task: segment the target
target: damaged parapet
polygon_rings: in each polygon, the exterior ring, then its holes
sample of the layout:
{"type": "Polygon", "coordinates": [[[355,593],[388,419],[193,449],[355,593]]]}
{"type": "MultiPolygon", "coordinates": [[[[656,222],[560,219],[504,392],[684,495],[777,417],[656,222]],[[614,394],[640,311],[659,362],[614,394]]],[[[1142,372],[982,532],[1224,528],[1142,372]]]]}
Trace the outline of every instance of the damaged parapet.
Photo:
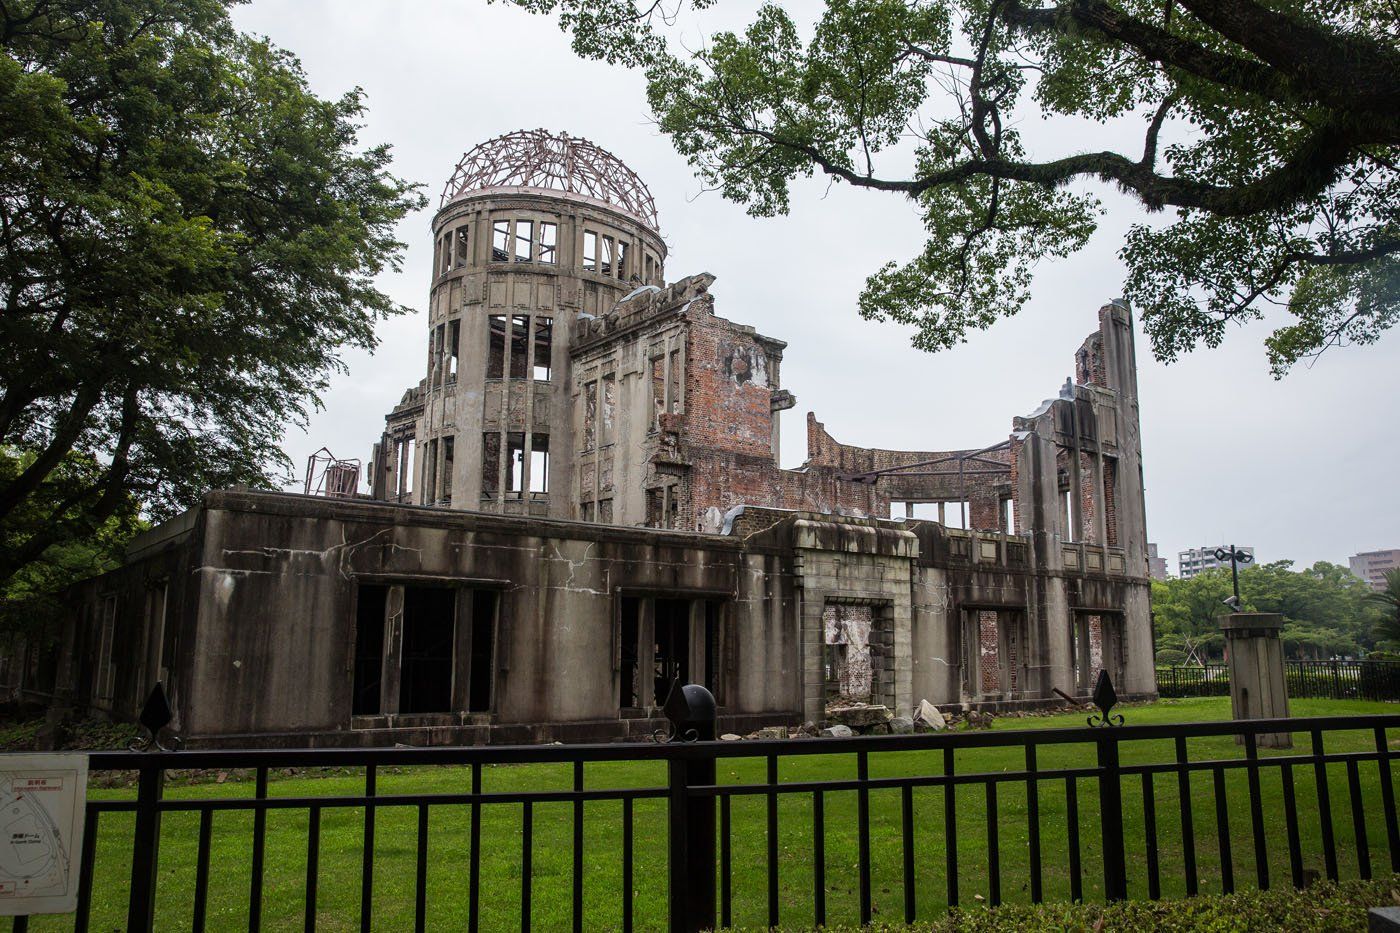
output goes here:
{"type": "Polygon", "coordinates": [[[879,502],[869,486],[845,482],[834,475],[779,469],[780,413],[796,405],[795,395],[780,386],[784,343],[717,315],[712,274],[686,277],[666,287],[634,290],[603,316],[578,322],[570,356],[574,378],[574,423],[582,425],[577,456],[577,518],[592,521],[719,533],[728,510],[744,504],[858,515],[876,514],[879,502]]]}

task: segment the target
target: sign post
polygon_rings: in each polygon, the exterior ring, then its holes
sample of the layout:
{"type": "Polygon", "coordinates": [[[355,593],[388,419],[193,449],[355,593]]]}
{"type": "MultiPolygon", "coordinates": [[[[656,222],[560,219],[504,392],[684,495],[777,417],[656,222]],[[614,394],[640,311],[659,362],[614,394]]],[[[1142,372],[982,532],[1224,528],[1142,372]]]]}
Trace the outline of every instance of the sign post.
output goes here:
{"type": "Polygon", "coordinates": [[[25,916],[36,914],[72,912],[76,909],[84,827],[88,759],[84,753],[0,755],[0,916],[25,916]]]}

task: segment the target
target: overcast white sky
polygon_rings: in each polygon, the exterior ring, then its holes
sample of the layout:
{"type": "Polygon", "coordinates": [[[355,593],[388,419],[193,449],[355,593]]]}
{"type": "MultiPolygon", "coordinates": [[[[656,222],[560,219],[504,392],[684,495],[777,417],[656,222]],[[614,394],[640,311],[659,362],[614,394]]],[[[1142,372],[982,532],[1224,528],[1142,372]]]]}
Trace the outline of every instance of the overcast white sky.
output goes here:
{"type": "MultiPolygon", "coordinates": [[[[931,355],[911,349],[904,329],[860,320],[855,303],[866,276],[888,260],[904,261],[922,245],[922,227],[906,199],[812,182],[796,188],[791,217],[758,220],[702,187],[649,117],[641,75],[575,57],[554,21],[478,0],[256,0],[235,12],[238,25],[298,54],[316,91],[324,97],[362,86],[370,107],[363,142],[394,144],[396,173],[425,185],[431,206],[404,221],[399,237],[408,244],[402,273],[385,275],[380,286],[416,313],[380,325],[377,353],[348,355],[349,375],[338,378],[307,432],[289,431],[284,446],[299,470],[311,452],[325,444],[339,457],[367,459],[388,411],[423,374],[431,237],[429,223],[443,185],[466,148],[512,129],[542,127],[586,137],[613,152],[640,174],[656,198],[668,248],[667,279],[705,271],[714,274],[717,313],[788,342],[782,377],[799,404],[783,418],[783,466],[798,466],[805,457],[805,413],[812,409],[838,440],[859,445],[920,449],[978,448],[1006,438],[1012,416],[1031,412],[1073,373],[1072,353],[1096,324],[1096,308],[1118,295],[1124,270],[1116,255],[1122,234],[1141,214],[1128,199],[1099,191],[1110,211],[1087,248],[1069,260],[1041,265],[1028,308],[952,351],[931,355]]],[[[1233,330],[1221,349],[1200,351],[1169,367],[1155,361],[1141,336],[1138,351],[1149,536],[1169,558],[1185,547],[1232,542],[1256,547],[1261,560],[1340,561],[1357,551],[1400,546],[1400,434],[1393,430],[1400,391],[1400,334],[1390,334],[1374,347],[1333,351],[1278,383],[1270,378],[1261,341],[1271,328],[1263,324],[1233,330]]],[[[1115,138],[1114,130],[1058,123],[1038,132],[1049,151],[1096,147],[1115,138]]],[[[725,0],[705,22],[709,27],[739,26],[756,5],[748,0],[725,0]]]]}

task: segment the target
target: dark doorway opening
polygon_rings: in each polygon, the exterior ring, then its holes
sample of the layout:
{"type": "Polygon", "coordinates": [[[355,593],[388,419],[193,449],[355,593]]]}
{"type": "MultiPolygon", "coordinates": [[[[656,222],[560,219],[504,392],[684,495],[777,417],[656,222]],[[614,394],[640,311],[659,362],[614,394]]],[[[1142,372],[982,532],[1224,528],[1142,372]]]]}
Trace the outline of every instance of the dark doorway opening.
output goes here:
{"type": "Polygon", "coordinates": [[[450,710],[453,672],[453,645],[455,626],[455,591],[449,588],[405,586],[404,591],[403,647],[399,713],[421,713],[445,712],[450,710]]]}
{"type": "Polygon", "coordinates": [[[690,683],[690,623],[691,601],[679,599],[665,599],[657,598],[655,604],[654,698],[657,705],[664,703],[673,682],[679,679],[683,683],[690,683]]]}
{"type": "Polygon", "coordinates": [[[472,591],[472,625],[470,651],[470,684],[468,708],[470,712],[489,712],[493,706],[495,636],[498,593],[486,590],[472,591]]]}
{"type": "Polygon", "coordinates": [[[373,715],[380,713],[386,602],[388,587],[383,585],[361,585],[358,590],[353,685],[352,714],[357,715],[373,715]]]}

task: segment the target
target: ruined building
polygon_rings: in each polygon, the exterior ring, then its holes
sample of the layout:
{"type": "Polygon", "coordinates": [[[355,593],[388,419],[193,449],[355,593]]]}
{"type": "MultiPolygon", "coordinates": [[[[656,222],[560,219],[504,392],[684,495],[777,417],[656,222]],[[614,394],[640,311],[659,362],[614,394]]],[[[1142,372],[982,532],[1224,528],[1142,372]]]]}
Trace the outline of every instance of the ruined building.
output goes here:
{"type": "Polygon", "coordinates": [[[616,158],[584,141],[540,131],[503,136],[467,153],[448,184],[435,220],[426,374],[391,413],[368,465],[369,494],[353,491],[354,471],[341,464],[322,496],[226,490],[134,542],[126,567],[77,588],[62,651],[30,656],[25,684],[76,710],[130,718],[156,680],[167,684],[185,738],[200,745],[428,743],[629,738],[651,733],[666,689],[677,678],[711,686],[726,730],[821,719],[830,698],[872,699],[907,715],[919,701],[1005,706],[1055,702],[1055,691],[1086,696],[1099,669],[1109,669],[1122,696],[1155,694],[1132,317],[1124,305],[1103,306],[1059,394],[975,450],[884,450],[841,445],[809,414],[807,463],[793,471],[778,467],[779,414],[796,403],[780,381],[784,343],[721,317],[707,273],[668,282],[656,208],[644,184],[616,158]]]}

